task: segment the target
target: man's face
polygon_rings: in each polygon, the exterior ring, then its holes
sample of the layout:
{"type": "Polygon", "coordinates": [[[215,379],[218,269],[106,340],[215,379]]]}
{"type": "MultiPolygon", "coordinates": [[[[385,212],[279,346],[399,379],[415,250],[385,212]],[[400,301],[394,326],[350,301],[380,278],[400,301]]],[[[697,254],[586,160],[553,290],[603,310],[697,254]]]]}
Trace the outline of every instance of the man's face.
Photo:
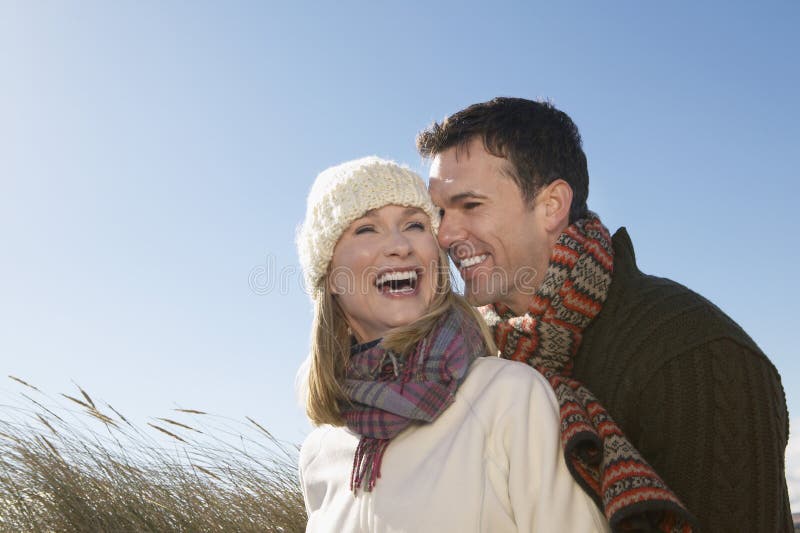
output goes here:
{"type": "Polygon", "coordinates": [[[520,190],[509,174],[510,163],[506,160],[492,155],[486,151],[480,138],[473,138],[465,148],[453,147],[436,156],[431,164],[429,189],[434,202],[441,208],[443,215],[438,234],[439,245],[448,252],[465,282],[465,294],[472,305],[480,306],[495,302],[503,303],[519,314],[525,311],[546,270],[551,252],[542,219],[545,206],[535,201],[532,205],[525,201],[520,190]]]}

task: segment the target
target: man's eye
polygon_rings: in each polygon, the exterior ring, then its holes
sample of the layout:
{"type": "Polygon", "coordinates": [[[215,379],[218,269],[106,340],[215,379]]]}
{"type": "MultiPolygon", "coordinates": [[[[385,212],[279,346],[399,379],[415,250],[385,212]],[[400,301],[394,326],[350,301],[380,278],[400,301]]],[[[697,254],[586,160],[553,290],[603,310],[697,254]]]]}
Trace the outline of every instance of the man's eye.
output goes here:
{"type": "Polygon", "coordinates": [[[439,216],[440,220],[444,218],[445,214],[445,209],[439,209],[439,216]]]}
{"type": "Polygon", "coordinates": [[[373,226],[366,225],[368,226],[361,226],[356,229],[355,232],[356,235],[360,235],[366,233],[373,232],[375,231],[373,226]]]}
{"type": "Polygon", "coordinates": [[[463,206],[464,209],[469,210],[473,209],[481,205],[479,202],[466,202],[463,206]]]}

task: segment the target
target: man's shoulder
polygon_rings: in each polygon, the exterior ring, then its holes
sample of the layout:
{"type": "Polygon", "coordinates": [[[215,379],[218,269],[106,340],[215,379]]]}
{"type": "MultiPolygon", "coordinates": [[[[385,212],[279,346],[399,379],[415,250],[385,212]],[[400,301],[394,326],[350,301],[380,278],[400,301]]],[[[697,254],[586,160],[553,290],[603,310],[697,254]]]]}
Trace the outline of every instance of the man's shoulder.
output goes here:
{"type": "Polygon", "coordinates": [[[678,327],[683,330],[692,325],[702,324],[707,335],[746,335],[740,326],[715,304],[702,295],[678,282],[668,278],[638,272],[628,277],[622,284],[621,276],[613,278],[607,306],[602,309],[616,315],[624,315],[628,318],[638,317],[652,327],[678,327]],[[618,287],[612,287],[619,280],[618,287]]]}
{"type": "Polygon", "coordinates": [[[690,376],[699,362],[708,362],[713,358],[718,362],[729,360],[748,361],[777,374],[768,358],[740,326],[709,300],[678,282],[665,278],[642,273],[635,264],[632,249],[620,248],[615,234],[615,268],[607,298],[599,314],[583,332],[582,344],[574,359],[574,377],[585,384],[613,413],[618,422],[624,425],[634,423],[636,407],[631,395],[646,388],[654,377],[666,369],[685,370],[690,376]]]}
{"type": "Polygon", "coordinates": [[[739,325],[709,300],[683,285],[670,279],[646,274],[638,270],[629,238],[623,229],[614,236],[614,271],[607,298],[600,313],[585,330],[582,346],[576,358],[576,370],[579,375],[591,375],[602,370],[604,374],[615,374],[614,380],[623,379],[623,375],[636,375],[641,377],[682,355],[698,351],[716,343],[736,344],[742,351],[761,358],[765,357],[756,344],[739,325]]]}
{"type": "Polygon", "coordinates": [[[756,351],[760,351],[752,340],[737,323],[711,301],[682,284],[670,279],[642,273],[636,264],[632,244],[624,227],[614,235],[615,269],[607,300],[596,322],[602,327],[613,327],[619,331],[643,330],[655,339],[665,342],[672,340],[676,348],[687,347],[717,339],[728,338],[756,351]]]}

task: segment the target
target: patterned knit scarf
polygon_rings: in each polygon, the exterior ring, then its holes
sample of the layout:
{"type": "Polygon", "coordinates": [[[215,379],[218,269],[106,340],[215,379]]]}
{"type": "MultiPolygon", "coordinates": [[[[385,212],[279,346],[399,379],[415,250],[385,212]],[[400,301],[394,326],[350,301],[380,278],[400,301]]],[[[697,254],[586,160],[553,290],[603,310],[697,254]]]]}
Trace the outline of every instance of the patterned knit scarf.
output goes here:
{"type": "Polygon", "coordinates": [[[500,304],[485,306],[481,311],[492,330],[502,357],[527,363],[547,378],[554,390],[560,406],[562,443],[570,472],[604,512],[613,531],[652,531],[691,532],[694,520],[676,496],[637,451],[589,390],[571,377],[574,357],[580,347],[583,331],[600,311],[607,296],[613,273],[613,250],[609,233],[596,216],[591,212],[589,217],[578,221],[563,232],[555,245],[546,274],[525,315],[516,317],[510,309],[500,304]]]}
{"type": "Polygon", "coordinates": [[[465,378],[470,364],[478,357],[486,355],[486,349],[477,324],[461,310],[454,308],[441,317],[432,331],[404,358],[378,344],[353,354],[348,364],[344,389],[351,401],[351,405],[343,405],[342,409],[347,427],[362,436],[355,454],[350,486],[355,493],[360,486],[366,491],[371,491],[380,475],[380,467],[383,455],[390,441],[403,430],[415,423],[431,423],[452,403],[456,390],[465,378]]]}

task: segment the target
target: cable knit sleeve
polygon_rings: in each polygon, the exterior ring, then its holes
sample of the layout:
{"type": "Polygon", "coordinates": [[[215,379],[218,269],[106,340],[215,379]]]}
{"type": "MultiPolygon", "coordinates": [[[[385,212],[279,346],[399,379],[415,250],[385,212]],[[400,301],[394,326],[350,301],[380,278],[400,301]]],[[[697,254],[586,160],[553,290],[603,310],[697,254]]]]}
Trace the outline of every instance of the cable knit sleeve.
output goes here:
{"type": "Polygon", "coordinates": [[[792,532],[784,474],[784,452],[788,436],[788,426],[784,394],[777,371],[763,355],[728,339],[720,339],[702,345],[672,359],[654,373],[641,391],[638,404],[638,448],[698,519],[703,531],[792,532]]]}
{"type": "Polygon", "coordinates": [[[511,405],[495,422],[494,434],[507,460],[509,497],[514,519],[520,532],[547,532],[556,531],[609,532],[607,522],[599,509],[574,480],[567,469],[560,440],[560,424],[557,400],[550,386],[539,373],[524,365],[508,365],[502,385],[496,384],[495,389],[510,399],[511,405]],[[514,391],[513,395],[506,391],[514,391]]]}

